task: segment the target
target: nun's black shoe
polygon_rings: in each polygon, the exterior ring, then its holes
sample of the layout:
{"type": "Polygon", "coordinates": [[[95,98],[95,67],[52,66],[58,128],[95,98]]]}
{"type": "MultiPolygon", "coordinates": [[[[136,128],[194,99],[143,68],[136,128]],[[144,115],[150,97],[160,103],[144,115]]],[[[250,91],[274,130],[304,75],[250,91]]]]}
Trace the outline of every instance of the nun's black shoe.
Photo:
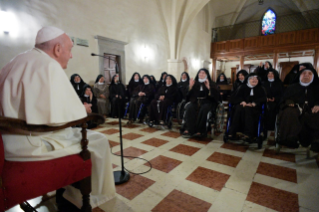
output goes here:
{"type": "Polygon", "coordinates": [[[150,121],[146,124],[148,124],[148,126],[152,128],[154,126],[153,121],[150,121]]]}
{"type": "Polygon", "coordinates": [[[237,135],[228,135],[228,139],[231,140],[236,141],[234,140],[238,140],[237,135]]]}
{"type": "Polygon", "coordinates": [[[283,139],[277,139],[277,143],[284,146],[291,148],[298,148],[299,146],[298,140],[300,140],[296,137],[289,137],[291,138],[283,139]]]}
{"type": "Polygon", "coordinates": [[[310,150],[316,152],[318,152],[319,154],[319,140],[315,140],[311,145],[311,146],[310,150]]]}
{"type": "Polygon", "coordinates": [[[182,135],[182,137],[186,138],[190,138],[191,136],[192,135],[188,132],[183,132],[182,135]]]}
{"type": "Polygon", "coordinates": [[[253,139],[250,137],[247,136],[243,138],[243,141],[250,143],[253,143],[253,139]]]}

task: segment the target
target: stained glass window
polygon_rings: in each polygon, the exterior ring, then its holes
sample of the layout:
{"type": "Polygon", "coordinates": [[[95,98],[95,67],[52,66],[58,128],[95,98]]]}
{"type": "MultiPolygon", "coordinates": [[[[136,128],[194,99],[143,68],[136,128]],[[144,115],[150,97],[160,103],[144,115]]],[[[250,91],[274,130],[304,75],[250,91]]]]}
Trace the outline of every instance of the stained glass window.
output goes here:
{"type": "Polygon", "coordinates": [[[275,32],[276,19],[276,15],[273,10],[269,9],[268,9],[264,15],[262,21],[262,33],[263,35],[267,35],[274,34],[275,32]]]}

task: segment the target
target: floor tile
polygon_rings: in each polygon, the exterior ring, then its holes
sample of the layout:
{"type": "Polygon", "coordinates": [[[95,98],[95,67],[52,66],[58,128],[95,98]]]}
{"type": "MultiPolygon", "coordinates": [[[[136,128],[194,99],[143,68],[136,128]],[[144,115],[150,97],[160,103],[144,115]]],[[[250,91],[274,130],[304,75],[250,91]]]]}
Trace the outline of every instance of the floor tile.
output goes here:
{"type": "Polygon", "coordinates": [[[247,195],[227,188],[223,188],[222,190],[215,201],[214,201],[212,206],[209,211],[210,212],[218,212],[222,211],[229,212],[241,212],[247,195]]]}
{"type": "Polygon", "coordinates": [[[120,145],[120,143],[110,140],[109,139],[109,143],[111,148],[116,146],[120,145]]]}
{"type": "Polygon", "coordinates": [[[298,212],[299,210],[298,199],[298,195],[294,193],[285,191],[267,186],[259,183],[253,182],[250,189],[246,199],[247,200],[260,205],[279,211],[285,211],[298,212]]]}
{"type": "Polygon", "coordinates": [[[193,147],[186,145],[180,144],[175,147],[171,149],[170,150],[170,151],[186,155],[191,156],[197,152],[197,151],[201,149],[199,148],[193,147]]]}
{"type": "Polygon", "coordinates": [[[261,161],[257,170],[257,173],[272,177],[277,178],[288,181],[292,182],[297,183],[297,174],[295,169],[293,169],[276,165],[271,164],[262,162],[261,161]]]}
{"type": "Polygon", "coordinates": [[[148,128],[141,129],[140,131],[151,133],[158,131],[158,129],[154,128],[146,127],[148,128]]]}
{"type": "Polygon", "coordinates": [[[131,129],[136,128],[141,126],[134,124],[126,125],[126,124],[121,127],[126,128],[127,128],[131,129]]]}
{"type": "Polygon", "coordinates": [[[110,135],[120,132],[119,131],[118,129],[109,129],[107,130],[101,131],[101,133],[102,133],[110,135]]]}
{"type": "MultiPolygon", "coordinates": [[[[148,152],[146,151],[138,148],[132,147],[127,147],[129,148],[125,148],[123,151],[123,154],[124,156],[139,157],[139,156],[144,154],[148,152]]],[[[122,153],[119,151],[114,154],[120,155],[122,153]]],[[[126,157],[127,159],[131,160],[134,158],[126,157]]]]}
{"type": "Polygon", "coordinates": [[[230,175],[229,175],[202,167],[198,167],[195,171],[190,174],[186,179],[193,182],[197,183],[216,190],[221,191],[228,179],[229,179],[230,175]]]}
{"type": "MultiPolygon", "coordinates": [[[[175,168],[183,162],[181,161],[167,157],[160,155],[155,158],[151,160],[150,161],[151,165],[152,163],[152,167],[158,170],[162,171],[166,173],[168,173],[174,169],[175,168]]],[[[146,163],[143,165],[149,166],[151,166],[147,163],[146,163]]]]}
{"type": "Polygon", "coordinates": [[[194,142],[206,145],[207,144],[213,140],[212,138],[189,138],[188,141],[194,142]]]}
{"type": "Polygon", "coordinates": [[[155,138],[151,138],[149,139],[142,142],[142,143],[156,147],[162,146],[163,145],[169,142],[170,141],[168,141],[161,139],[155,138]]]}
{"type": "MultiPolygon", "coordinates": [[[[112,121],[110,122],[106,122],[106,124],[113,125],[119,125],[119,122],[117,121],[112,121]]],[[[122,125],[123,127],[123,122],[122,125]]]]}
{"type": "Polygon", "coordinates": [[[165,197],[156,207],[151,210],[153,212],[183,212],[191,211],[202,212],[207,212],[211,205],[210,203],[204,201],[184,193],[177,190],[173,190],[170,194],[165,197]]]}
{"type": "Polygon", "coordinates": [[[206,159],[209,161],[210,161],[226,165],[233,167],[236,167],[240,161],[241,159],[241,157],[233,156],[231,155],[218,152],[214,152],[211,156],[206,159]]]}
{"type": "Polygon", "coordinates": [[[180,133],[178,132],[172,131],[168,131],[168,132],[161,134],[161,135],[173,138],[177,138],[180,137],[180,133]]]}
{"type": "Polygon", "coordinates": [[[274,151],[276,150],[266,149],[265,150],[263,156],[266,157],[282,160],[291,162],[295,162],[295,155],[291,153],[279,152],[278,154],[274,151]]]}
{"type": "Polygon", "coordinates": [[[141,137],[144,136],[139,134],[133,133],[129,133],[124,135],[123,134],[122,138],[130,140],[133,140],[141,137]]]}
{"type": "Polygon", "coordinates": [[[248,146],[239,144],[229,143],[225,143],[220,147],[223,148],[233,150],[242,152],[246,152],[248,148],[248,146]]]}
{"type": "Polygon", "coordinates": [[[126,198],[130,200],[134,199],[134,198],[140,194],[150,186],[156,182],[152,180],[147,178],[140,175],[133,175],[131,174],[129,181],[125,183],[118,185],[116,185],[116,192],[126,198]]]}

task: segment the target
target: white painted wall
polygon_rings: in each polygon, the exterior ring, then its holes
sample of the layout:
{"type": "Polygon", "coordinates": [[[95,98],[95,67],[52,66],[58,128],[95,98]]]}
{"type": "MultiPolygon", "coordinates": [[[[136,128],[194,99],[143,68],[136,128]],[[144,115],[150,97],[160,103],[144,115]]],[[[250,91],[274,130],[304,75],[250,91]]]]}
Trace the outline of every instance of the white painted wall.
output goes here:
{"type": "MultiPolygon", "coordinates": [[[[0,69],[4,66],[16,55],[33,47],[36,34],[41,27],[52,25],[60,28],[64,30],[71,36],[89,40],[89,47],[75,46],[72,51],[74,57],[70,61],[66,73],[69,77],[74,73],[80,74],[85,81],[89,83],[93,82],[99,73],[99,61],[97,57],[90,57],[91,52],[98,53],[98,44],[94,36],[97,35],[129,43],[125,46],[126,56],[126,80],[129,80],[133,72],[138,72],[142,74],[153,74],[158,79],[161,72],[167,71],[167,59],[169,59],[169,47],[167,27],[163,18],[156,0],[69,0],[31,0],[27,1],[21,0],[12,0],[8,1],[0,0],[0,10],[4,9],[14,15],[17,23],[16,32],[12,31],[7,35],[0,31],[0,69]],[[145,46],[148,48],[148,58],[144,59],[142,53],[145,46]]],[[[207,23],[206,16],[201,11],[191,23],[184,40],[182,50],[183,57],[199,59],[200,61],[209,59],[210,37],[210,33],[202,29],[203,23],[207,23]]],[[[199,67],[195,64],[190,71],[195,72],[199,67]]]]}

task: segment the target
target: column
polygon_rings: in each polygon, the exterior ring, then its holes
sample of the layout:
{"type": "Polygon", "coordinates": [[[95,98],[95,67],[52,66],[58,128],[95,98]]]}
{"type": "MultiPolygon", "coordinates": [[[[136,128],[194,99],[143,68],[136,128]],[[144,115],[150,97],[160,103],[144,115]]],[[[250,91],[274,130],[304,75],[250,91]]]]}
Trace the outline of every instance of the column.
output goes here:
{"type": "Polygon", "coordinates": [[[167,73],[168,73],[172,75],[178,80],[179,80],[181,74],[184,70],[184,65],[182,60],[174,59],[170,59],[166,62],[168,62],[168,69],[167,73]]]}
{"type": "Polygon", "coordinates": [[[319,72],[319,46],[316,46],[314,57],[314,67],[316,70],[318,74],[319,72]]]}
{"type": "Polygon", "coordinates": [[[213,58],[212,61],[212,71],[211,76],[213,81],[216,81],[216,77],[217,67],[216,68],[217,64],[217,58],[213,58]]]}
{"type": "Polygon", "coordinates": [[[240,58],[240,66],[239,70],[244,69],[244,55],[241,55],[240,58]]]}
{"type": "Polygon", "coordinates": [[[278,53],[279,55],[278,50],[274,50],[273,61],[273,67],[276,71],[277,70],[278,60],[278,53]]]}

